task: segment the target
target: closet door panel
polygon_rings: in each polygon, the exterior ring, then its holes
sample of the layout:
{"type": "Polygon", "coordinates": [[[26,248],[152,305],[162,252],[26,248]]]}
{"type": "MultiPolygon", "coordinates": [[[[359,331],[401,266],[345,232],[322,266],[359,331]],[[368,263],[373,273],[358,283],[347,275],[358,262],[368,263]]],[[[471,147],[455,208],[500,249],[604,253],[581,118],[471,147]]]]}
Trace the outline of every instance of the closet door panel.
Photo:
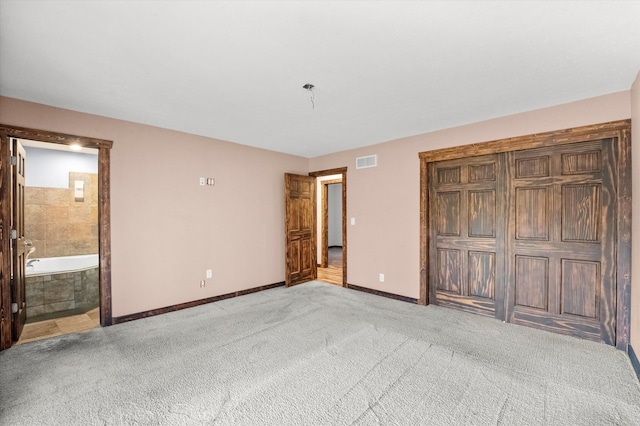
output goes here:
{"type": "Polygon", "coordinates": [[[428,164],[430,220],[429,249],[434,255],[429,257],[430,300],[438,304],[502,319],[504,314],[504,259],[497,254],[504,249],[504,214],[498,214],[504,206],[504,163],[501,155],[489,155],[465,159],[444,161],[428,164]]]}
{"type": "Polygon", "coordinates": [[[528,240],[549,241],[550,231],[550,217],[549,204],[550,194],[549,187],[529,187],[520,185],[515,187],[515,211],[516,225],[515,223],[516,237],[519,240],[528,240]]]}
{"type": "Polygon", "coordinates": [[[615,297],[613,269],[616,254],[605,248],[614,246],[615,236],[612,225],[615,214],[615,194],[613,169],[605,167],[611,157],[612,140],[604,140],[568,144],[550,148],[528,150],[508,153],[507,165],[515,171],[509,185],[514,204],[509,210],[510,231],[507,240],[507,320],[560,333],[573,335],[615,345],[615,297]]]}
{"type": "Polygon", "coordinates": [[[492,252],[482,252],[469,250],[468,254],[469,286],[468,294],[471,296],[488,299],[495,299],[496,261],[496,254],[492,252]]]}
{"type": "Polygon", "coordinates": [[[515,294],[515,305],[519,307],[538,309],[545,312],[549,312],[549,257],[536,257],[520,255],[515,255],[515,279],[513,283],[515,294]]]}
{"type": "Polygon", "coordinates": [[[469,237],[478,237],[495,238],[496,234],[495,224],[496,222],[496,193],[493,188],[488,190],[470,190],[468,193],[469,198],[468,207],[468,221],[469,237]]]}
{"type": "Polygon", "coordinates": [[[438,268],[437,291],[446,292],[460,295],[461,293],[462,271],[463,267],[461,259],[461,250],[451,249],[441,249],[443,248],[437,250],[438,268]]]}

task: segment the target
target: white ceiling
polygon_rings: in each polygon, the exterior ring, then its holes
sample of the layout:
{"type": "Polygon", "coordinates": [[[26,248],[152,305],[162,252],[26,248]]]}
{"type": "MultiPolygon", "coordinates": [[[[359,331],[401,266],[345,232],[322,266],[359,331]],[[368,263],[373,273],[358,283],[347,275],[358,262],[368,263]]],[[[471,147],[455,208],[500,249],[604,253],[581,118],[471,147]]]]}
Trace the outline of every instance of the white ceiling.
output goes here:
{"type": "Polygon", "coordinates": [[[640,1],[525,2],[452,1],[310,1],[306,2],[148,1],[24,1],[0,0],[0,95],[152,125],[308,157],[312,157],[463,124],[630,89],[640,67],[640,1]],[[315,84],[313,109],[309,93],[301,87],[306,83],[315,84]]]}

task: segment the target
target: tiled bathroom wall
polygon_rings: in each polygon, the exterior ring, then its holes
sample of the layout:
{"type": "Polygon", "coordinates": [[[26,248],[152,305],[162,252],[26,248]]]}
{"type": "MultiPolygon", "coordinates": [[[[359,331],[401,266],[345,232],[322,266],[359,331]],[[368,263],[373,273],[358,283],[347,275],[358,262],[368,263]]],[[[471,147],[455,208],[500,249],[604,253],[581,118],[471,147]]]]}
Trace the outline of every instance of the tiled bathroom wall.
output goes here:
{"type": "Polygon", "coordinates": [[[26,239],[32,241],[36,251],[29,257],[37,258],[67,256],[98,253],[98,183],[97,174],[69,172],[69,188],[25,187],[25,225],[26,239]],[[84,196],[82,200],[75,196],[75,184],[78,180],[84,182],[84,196]]]}

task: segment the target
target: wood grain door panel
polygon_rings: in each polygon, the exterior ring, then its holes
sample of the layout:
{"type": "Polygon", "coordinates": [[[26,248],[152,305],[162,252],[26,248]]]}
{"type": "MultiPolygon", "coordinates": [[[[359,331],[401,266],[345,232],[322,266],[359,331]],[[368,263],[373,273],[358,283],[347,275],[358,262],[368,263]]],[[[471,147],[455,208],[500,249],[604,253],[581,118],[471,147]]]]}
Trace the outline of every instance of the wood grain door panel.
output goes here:
{"type": "Polygon", "coordinates": [[[430,257],[430,299],[441,305],[502,319],[504,313],[504,274],[498,272],[503,266],[504,259],[496,254],[502,251],[503,237],[503,214],[498,214],[503,204],[503,191],[498,190],[503,184],[503,161],[501,155],[490,155],[474,158],[430,163],[428,171],[431,184],[429,190],[431,227],[433,231],[429,239],[429,250],[435,255],[430,257]]]}
{"type": "Polygon", "coordinates": [[[316,193],[316,185],[314,177],[289,174],[285,174],[285,210],[286,258],[285,285],[289,286],[313,280],[316,278],[317,270],[315,245],[316,241],[316,211],[315,207],[316,193]]]}
{"type": "Polygon", "coordinates": [[[615,246],[614,222],[616,215],[615,172],[613,162],[613,140],[599,140],[562,145],[555,147],[506,153],[508,167],[513,171],[508,190],[513,201],[509,211],[509,231],[507,243],[507,277],[508,287],[506,317],[508,321],[615,345],[615,252],[606,248],[615,246]]]}

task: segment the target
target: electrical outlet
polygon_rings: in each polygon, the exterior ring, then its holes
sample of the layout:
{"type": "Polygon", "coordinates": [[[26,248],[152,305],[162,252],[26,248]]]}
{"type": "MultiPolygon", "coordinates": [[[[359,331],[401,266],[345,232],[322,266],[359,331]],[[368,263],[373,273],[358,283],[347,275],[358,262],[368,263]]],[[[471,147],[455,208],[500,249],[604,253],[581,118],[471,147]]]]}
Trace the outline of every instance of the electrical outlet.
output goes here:
{"type": "Polygon", "coordinates": [[[379,276],[379,280],[380,282],[384,282],[385,281],[385,277],[383,273],[380,273],[379,276]]]}
{"type": "Polygon", "coordinates": [[[199,181],[200,185],[200,186],[204,186],[205,184],[205,179],[204,177],[200,177],[199,181]]]}
{"type": "Polygon", "coordinates": [[[206,285],[206,284],[205,280],[201,280],[200,283],[200,288],[204,288],[206,285]]]}
{"type": "Polygon", "coordinates": [[[206,272],[206,278],[208,279],[212,278],[212,271],[211,269],[207,269],[206,272]]]}

